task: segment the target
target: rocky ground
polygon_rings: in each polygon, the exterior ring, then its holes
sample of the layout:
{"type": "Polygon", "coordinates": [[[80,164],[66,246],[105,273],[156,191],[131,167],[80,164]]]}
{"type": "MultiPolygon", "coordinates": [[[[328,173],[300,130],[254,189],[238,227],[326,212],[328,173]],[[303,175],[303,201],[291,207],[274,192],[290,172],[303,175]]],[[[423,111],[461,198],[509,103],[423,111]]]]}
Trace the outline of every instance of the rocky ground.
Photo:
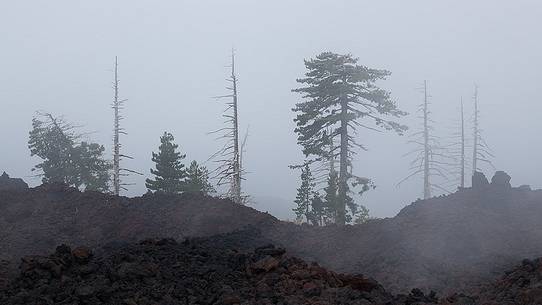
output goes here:
{"type": "MultiPolygon", "coordinates": [[[[55,185],[47,185],[32,189],[22,188],[0,191],[0,259],[18,262],[24,255],[50,253],[58,244],[83,245],[95,249],[112,248],[147,238],[167,237],[179,240],[187,238],[211,236],[235,231],[249,226],[256,229],[243,232],[243,237],[230,239],[231,247],[251,251],[270,242],[284,248],[291,254],[307,261],[315,261],[326,268],[343,273],[362,274],[375,279],[393,293],[406,292],[417,287],[426,292],[434,290],[443,295],[458,291],[468,293],[479,291],[479,284],[490,282],[525,258],[534,259],[542,254],[542,191],[533,191],[526,187],[512,188],[506,175],[499,174],[490,183],[478,176],[474,187],[460,190],[450,195],[416,202],[406,207],[396,217],[368,222],[363,225],[340,227],[330,226],[321,228],[282,222],[268,214],[234,204],[227,200],[201,196],[183,196],[147,195],[136,198],[116,197],[92,192],[82,193],[73,189],[55,185]]],[[[10,271],[9,264],[3,263],[0,267],[10,271]]]]}
{"type": "Polygon", "coordinates": [[[246,236],[255,236],[253,227],[243,230],[207,238],[187,239],[181,242],[170,239],[149,239],[136,243],[117,244],[92,250],[84,246],[72,248],[66,245],[58,246],[54,252],[47,256],[36,255],[22,257],[18,274],[6,274],[1,268],[0,305],[34,304],[38,305],[63,304],[159,305],[190,304],[324,304],[437,305],[538,305],[542,303],[542,259],[526,260],[496,281],[484,283],[479,291],[470,295],[458,293],[439,299],[434,293],[426,294],[416,288],[408,294],[393,295],[385,290],[378,282],[360,275],[340,274],[326,269],[315,263],[309,263],[289,255],[285,249],[268,244],[247,251],[255,245],[245,246],[246,236]]]}
{"type": "Polygon", "coordinates": [[[434,295],[426,296],[418,290],[408,295],[393,296],[375,281],[361,276],[345,275],[326,270],[315,263],[309,264],[299,259],[287,255],[285,250],[269,244],[248,252],[232,248],[231,236],[225,239],[219,236],[209,239],[191,239],[179,243],[172,239],[154,239],[132,244],[103,249],[95,255],[86,247],[71,248],[65,245],[57,247],[55,252],[48,256],[27,256],[22,259],[19,276],[4,289],[0,289],[0,303],[8,305],[23,304],[109,304],[113,305],[198,304],[342,304],[433,304],[437,301],[434,295]]]}
{"type": "Polygon", "coordinates": [[[483,305],[537,305],[542,304],[542,258],[531,260],[524,260],[521,265],[511,270],[506,272],[504,276],[499,279],[488,284],[481,290],[479,303],[483,305]]]}

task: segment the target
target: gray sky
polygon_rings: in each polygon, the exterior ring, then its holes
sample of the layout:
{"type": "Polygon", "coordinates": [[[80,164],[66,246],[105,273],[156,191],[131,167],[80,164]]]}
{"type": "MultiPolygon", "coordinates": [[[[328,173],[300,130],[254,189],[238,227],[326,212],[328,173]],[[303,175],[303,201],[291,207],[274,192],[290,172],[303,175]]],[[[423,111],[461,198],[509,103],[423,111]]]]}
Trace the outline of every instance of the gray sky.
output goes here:
{"type": "MultiPolygon", "coordinates": [[[[450,133],[457,117],[460,97],[464,98],[467,113],[471,113],[473,83],[480,85],[481,122],[486,139],[496,155],[495,166],[512,174],[514,184],[528,184],[540,188],[542,146],[540,142],[541,115],[542,51],[540,17],[542,13],[542,1],[456,1],[315,1],[155,1],[57,0],[53,1],[3,1],[0,5],[0,130],[1,148],[0,169],[36,185],[40,179],[31,178],[30,170],[37,160],[30,158],[27,142],[33,114],[37,109],[65,115],[67,120],[85,125],[84,131],[94,131],[90,139],[106,145],[110,156],[112,134],[111,85],[114,56],[119,55],[122,98],[127,98],[124,126],[130,134],[122,139],[125,152],[136,158],[123,165],[149,174],[151,151],[157,149],[160,135],[166,130],[172,132],[189,160],[205,161],[220,145],[207,132],[220,127],[222,104],[210,97],[225,94],[228,58],[232,45],[237,51],[241,126],[250,129],[245,165],[248,172],[245,190],[255,198],[254,207],[284,218],[290,214],[299,174],[287,167],[303,159],[297,144],[291,108],[300,98],[290,90],[298,86],[294,80],[304,74],[303,59],[312,57],[323,51],[350,53],[360,58],[360,63],[369,67],[387,69],[394,74],[380,86],[390,90],[402,109],[413,113],[423,98],[418,90],[424,79],[428,81],[438,133],[444,135],[450,133]]],[[[397,188],[395,184],[408,174],[407,137],[368,131],[361,131],[358,139],[370,149],[359,154],[354,165],[356,174],[373,178],[378,187],[363,199],[374,217],[391,216],[422,194],[422,181],[414,179],[397,188]]],[[[126,195],[138,195],[144,192],[144,177],[131,177],[129,181],[137,183],[126,195]]],[[[418,123],[413,115],[403,121],[414,128],[418,123]]]]}

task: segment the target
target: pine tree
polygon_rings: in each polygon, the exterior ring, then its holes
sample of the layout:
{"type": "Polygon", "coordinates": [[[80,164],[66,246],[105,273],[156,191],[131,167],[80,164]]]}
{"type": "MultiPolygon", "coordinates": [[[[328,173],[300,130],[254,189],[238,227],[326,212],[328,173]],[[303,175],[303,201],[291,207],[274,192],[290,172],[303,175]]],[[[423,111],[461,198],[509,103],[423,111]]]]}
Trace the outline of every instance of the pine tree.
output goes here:
{"type": "Polygon", "coordinates": [[[311,218],[311,205],[312,199],[314,192],[314,180],[311,173],[310,168],[307,162],[301,169],[301,185],[298,189],[296,198],[297,199],[293,201],[297,204],[297,207],[293,209],[296,215],[298,220],[301,221],[305,218],[306,222],[309,222],[311,218]]]}
{"type": "Polygon", "coordinates": [[[111,163],[107,160],[104,159],[105,146],[95,143],[81,142],[79,145],[75,146],[72,152],[72,158],[79,161],[75,163],[77,172],[80,178],[81,185],[84,185],[86,191],[92,191],[105,192],[109,191],[109,184],[110,178],[109,171],[111,167],[111,163]]]}
{"type": "Polygon", "coordinates": [[[192,161],[187,171],[187,177],[186,182],[184,188],[184,192],[191,193],[201,193],[205,195],[208,195],[215,192],[214,188],[209,182],[209,173],[206,167],[199,165],[196,161],[192,161]]]}
{"type": "Polygon", "coordinates": [[[324,202],[318,193],[314,193],[311,202],[311,209],[310,218],[313,225],[318,226],[323,226],[324,224],[325,211],[324,208],[325,204],[324,202]]]}
{"type": "Polygon", "coordinates": [[[295,133],[298,133],[298,144],[302,145],[304,154],[320,159],[338,158],[339,163],[337,215],[336,220],[337,224],[344,225],[347,221],[347,206],[356,207],[350,195],[349,181],[360,182],[350,171],[355,148],[364,148],[356,140],[354,136],[358,128],[393,130],[401,134],[408,128],[385,117],[400,117],[407,114],[398,109],[396,103],[390,98],[390,93],[376,86],[374,82],[385,79],[391,73],[387,71],[372,69],[357,64],[358,60],[350,55],[342,55],[326,52],[319,55],[314,59],[306,60],[305,65],[308,71],[305,78],[296,80],[305,87],[292,90],[302,94],[305,101],[297,104],[293,111],[297,112],[295,133]],[[363,120],[372,121],[377,127],[372,127],[363,120]],[[327,148],[330,143],[334,144],[330,155],[327,148]]]}
{"type": "Polygon", "coordinates": [[[29,140],[28,144],[31,152],[31,156],[37,156],[43,160],[31,170],[38,171],[43,183],[61,183],[84,190],[89,190],[105,192],[109,187],[109,172],[111,165],[109,161],[105,160],[104,155],[105,148],[97,143],[79,142],[82,135],[76,132],[74,126],[60,118],[47,113],[39,113],[40,118],[34,117],[32,121],[32,129],[29,134],[29,140]]]}
{"type": "Polygon", "coordinates": [[[361,205],[360,208],[360,210],[357,215],[355,220],[354,221],[355,224],[363,224],[369,221],[371,218],[369,215],[369,211],[365,206],[361,205]]]}
{"type": "Polygon", "coordinates": [[[330,171],[327,181],[327,185],[324,189],[325,194],[324,197],[324,212],[326,216],[328,222],[335,223],[337,219],[338,195],[338,175],[337,171],[332,168],[330,171]]]}
{"type": "Polygon", "coordinates": [[[37,175],[42,176],[42,183],[63,183],[67,185],[73,185],[76,183],[75,178],[75,170],[70,155],[76,140],[76,136],[71,125],[63,121],[62,118],[57,118],[50,114],[39,114],[42,118],[34,117],[32,120],[32,129],[29,134],[29,138],[28,145],[32,156],[37,156],[43,160],[31,170],[41,172],[37,175]]]}
{"type": "Polygon", "coordinates": [[[181,162],[186,156],[177,151],[178,145],[174,143],[174,139],[173,135],[164,131],[164,135],[160,137],[161,143],[158,153],[152,153],[152,161],[156,163],[156,169],[151,169],[150,172],[155,176],[154,180],[150,179],[146,179],[146,187],[151,191],[162,192],[170,194],[182,193],[185,182],[186,175],[186,170],[181,162]]]}

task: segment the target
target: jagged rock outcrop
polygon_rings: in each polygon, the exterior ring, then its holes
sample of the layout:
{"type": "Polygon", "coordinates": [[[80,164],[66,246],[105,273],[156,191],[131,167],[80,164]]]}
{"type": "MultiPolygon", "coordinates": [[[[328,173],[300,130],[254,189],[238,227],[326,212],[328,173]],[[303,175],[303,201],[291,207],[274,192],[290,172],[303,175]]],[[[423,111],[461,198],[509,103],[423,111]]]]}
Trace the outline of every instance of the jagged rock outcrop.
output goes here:
{"type": "Polygon", "coordinates": [[[493,177],[491,181],[491,185],[498,188],[503,189],[511,189],[512,187],[510,182],[511,178],[506,172],[502,171],[497,171],[493,177]]]}
{"type": "Polygon", "coordinates": [[[482,173],[477,171],[475,172],[474,173],[472,179],[472,188],[476,190],[481,190],[486,189],[489,184],[489,182],[485,175],[482,173]]]}
{"type": "Polygon", "coordinates": [[[4,173],[0,176],[0,191],[24,190],[28,189],[28,186],[22,179],[18,178],[10,178],[8,174],[6,172],[2,172],[4,173]]]}

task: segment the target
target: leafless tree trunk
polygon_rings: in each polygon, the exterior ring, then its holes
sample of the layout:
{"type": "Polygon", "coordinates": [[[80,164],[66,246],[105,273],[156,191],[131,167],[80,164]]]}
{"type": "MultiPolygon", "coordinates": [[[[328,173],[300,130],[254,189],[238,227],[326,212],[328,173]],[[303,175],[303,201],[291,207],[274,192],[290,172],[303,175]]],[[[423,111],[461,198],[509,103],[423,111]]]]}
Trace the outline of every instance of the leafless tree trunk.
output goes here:
{"type": "Polygon", "coordinates": [[[478,141],[480,136],[479,131],[479,125],[478,96],[478,86],[475,85],[474,98],[474,124],[473,129],[474,127],[473,144],[473,175],[478,169],[478,162],[477,164],[478,158],[478,141]]]}
{"type": "Polygon", "coordinates": [[[121,133],[120,126],[120,122],[121,118],[120,113],[120,109],[122,106],[123,102],[119,100],[119,96],[118,92],[119,88],[118,73],[118,60],[115,56],[114,75],[114,99],[112,108],[114,109],[114,130],[113,157],[113,189],[114,195],[120,195],[120,149],[119,134],[121,133]]]}
{"type": "Polygon", "coordinates": [[[427,94],[427,82],[428,81],[424,80],[424,104],[423,109],[424,131],[424,199],[427,199],[431,197],[431,192],[430,171],[430,154],[429,131],[429,121],[428,115],[429,117],[427,94]]]}
{"type": "Polygon", "coordinates": [[[465,132],[464,111],[464,107],[462,99],[461,102],[461,123],[460,121],[461,127],[461,153],[460,160],[461,158],[460,165],[460,187],[463,188],[465,187],[465,164],[466,160],[465,155],[465,151],[466,147],[465,142],[465,132]]]}
{"type": "Polygon", "coordinates": [[[448,158],[444,153],[438,138],[433,134],[434,130],[432,125],[431,114],[429,107],[430,103],[428,98],[427,81],[424,80],[423,89],[424,99],[417,112],[422,114],[419,118],[424,122],[421,127],[421,131],[416,132],[410,136],[413,138],[407,142],[418,146],[404,156],[415,155],[414,159],[410,164],[410,168],[411,174],[398,183],[399,185],[411,178],[418,175],[423,175],[423,195],[424,199],[431,198],[434,190],[438,190],[448,192],[445,188],[433,181],[433,177],[439,177],[447,181],[445,165],[449,165],[448,158]]]}
{"type": "Polygon", "coordinates": [[[114,80],[113,84],[114,94],[114,98],[112,106],[114,113],[113,148],[113,194],[119,196],[121,190],[126,190],[125,186],[130,185],[121,181],[121,176],[127,176],[129,172],[139,175],[143,175],[142,173],[121,167],[120,162],[123,158],[134,159],[127,155],[123,155],[120,151],[121,147],[120,138],[120,134],[125,135],[127,134],[124,129],[120,125],[120,123],[123,118],[120,113],[123,108],[124,110],[124,103],[126,99],[123,100],[119,99],[119,90],[118,67],[118,56],[115,57],[114,72],[114,80]]]}
{"type": "MultiPolygon", "coordinates": [[[[235,54],[232,49],[231,60],[231,74],[228,80],[232,85],[226,88],[231,91],[231,94],[217,97],[215,98],[231,98],[231,101],[226,103],[227,106],[224,115],[226,126],[211,133],[218,133],[223,132],[218,139],[226,139],[226,144],[210,158],[216,160],[219,164],[215,172],[215,176],[218,180],[218,185],[228,185],[229,189],[227,195],[230,199],[236,203],[241,204],[245,203],[245,198],[242,194],[241,184],[243,171],[241,163],[242,146],[240,149],[239,137],[238,92],[237,86],[238,82],[237,76],[235,70],[235,54]]],[[[246,137],[243,142],[243,146],[246,141],[246,137]]]]}
{"type": "Polygon", "coordinates": [[[466,184],[466,170],[467,166],[470,166],[470,161],[466,157],[467,149],[471,149],[470,143],[467,143],[466,132],[466,127],[465,120],[463,99],[461,98],[458,118],[460,119],[455,124],[454,131],[450,137],[451,141],[447,146],[447,150],[448,154],[452,160],[452,163],[450,167],[450,173],[454,178],[448,186],[452,188],[461,187],[459,188],[464,188],[466,184]]]}
{"type": "Polygon", "coordinates": [[[231,62],[232,62],[231,67],[232,71],[231,76],[233,95],[232,97],[233,101],[233,126],[234,156],[233,161],[234,169],[232,183],[232,192],[233,198],[235,203],[241,203],[241,175],[239,141],[239,132],[238,109],[237,79],[235,72],[235,55],[232,49],[231,62]]]}
{"type": "Polygon", "coordinates": [[[472,160],[473,170],[473,174],[478,171],[481,171],[480,163],[484,163],[494,168],[494,167],[490,159],[495,157],[494,156],[489,147],[482,136],[482,131],[480,127],[480,113],[479,109],[478,92],[478,87],[479,86],[475,85],[474,96],[474,119],[473,128],[473,156],[472,160]]]}

